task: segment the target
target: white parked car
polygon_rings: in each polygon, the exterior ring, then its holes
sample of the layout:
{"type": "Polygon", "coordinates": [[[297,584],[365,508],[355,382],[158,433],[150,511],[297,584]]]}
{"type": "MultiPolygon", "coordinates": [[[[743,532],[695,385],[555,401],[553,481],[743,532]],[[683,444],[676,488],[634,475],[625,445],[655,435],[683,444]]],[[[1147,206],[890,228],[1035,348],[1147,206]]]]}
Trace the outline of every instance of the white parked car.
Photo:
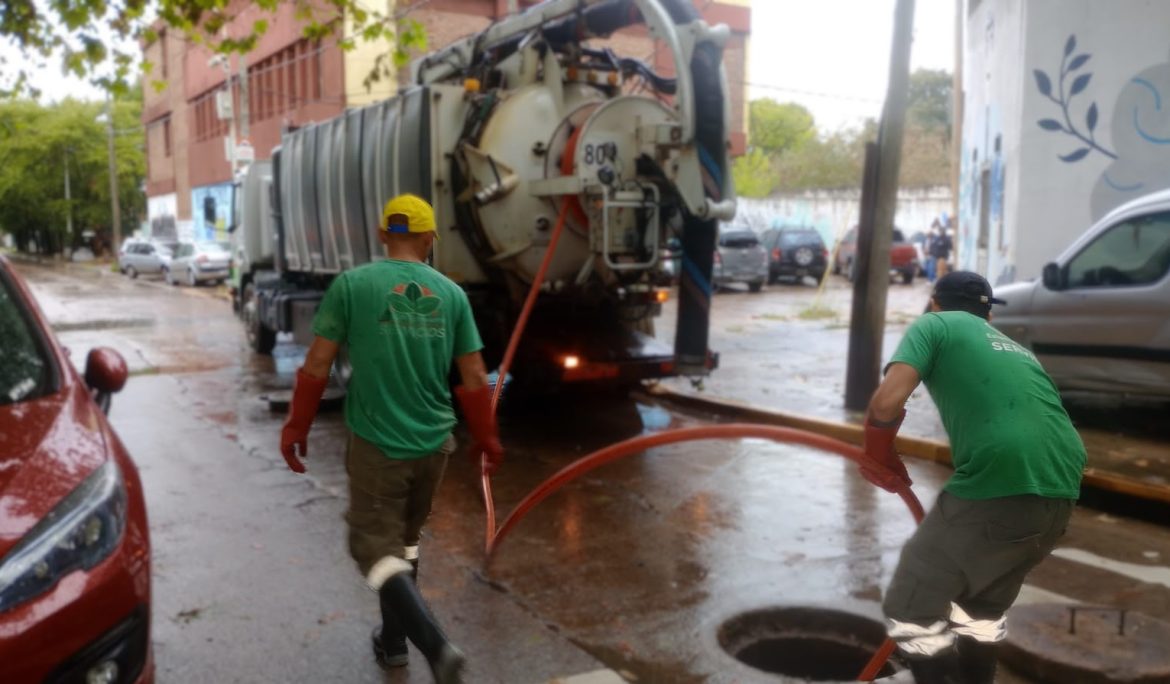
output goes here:
{"type": "Polygon", "coordinates": [[[1061,390],[1081,390],[1170,399],[1170,189],[1142,197],[1109,213],[1044,269],[1042,279],[994,288],[996,295],[1008,304],[994,307],[992,324],[1033,351],[1061,390]]]}
{"type": "Polygon", "coordinates": [[[181,282],[193,287],[206,282],[222,282],[228,278],[231,256],[227,248],[217,242],[179,242],[168,268],[163,272],[169,284],[176,285],[181,282]]]}

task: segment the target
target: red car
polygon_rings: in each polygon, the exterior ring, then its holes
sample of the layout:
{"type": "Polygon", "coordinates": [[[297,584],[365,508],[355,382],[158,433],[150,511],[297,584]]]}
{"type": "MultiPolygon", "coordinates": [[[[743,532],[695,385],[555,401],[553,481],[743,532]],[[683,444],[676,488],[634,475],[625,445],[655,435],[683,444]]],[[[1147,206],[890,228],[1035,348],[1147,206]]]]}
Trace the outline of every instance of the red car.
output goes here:
{"type": "MultiPolygon", "coordinates": [[[[896,227],[893,231],[892,242],[890,249],[890,278],[901,277],[903,284],[911,284],[920,267],[916,248],[910,243],[906,242],[901,230],[896,227]]],[[[844,273],[851,282],[854,278],[854,257],[856,250],[857,226],[853,226],[843,237],[837,248],[837,252],[832,271],[837,274],[844,273]]]]}
{"type": "Polygon", "coordinates": [[[0,681],[16,683],[99,682],[114,684],[153,682],[154,671],[150,641],[150,545],[143,492],[137,469],[105,417],[111,394],[123,388],[128,374],[124,359],[111,349],[97,348],[88,354],[84,379],[72,366],[24,284],[5,258],[0,257],[0,520],[0,681]]]}

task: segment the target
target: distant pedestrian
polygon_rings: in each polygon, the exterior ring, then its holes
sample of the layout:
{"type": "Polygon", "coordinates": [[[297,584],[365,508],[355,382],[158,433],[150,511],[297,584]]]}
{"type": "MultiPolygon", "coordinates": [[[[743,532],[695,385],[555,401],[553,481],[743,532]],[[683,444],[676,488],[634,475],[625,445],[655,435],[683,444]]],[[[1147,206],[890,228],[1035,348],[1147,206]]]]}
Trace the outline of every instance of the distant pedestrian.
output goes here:
{"type": "Polygon", "coordinates": [[[953,247],[953,244],[949,236],[945,227],[940,226],[938,232],[930,243],[930,254],[934,263],[933,268],[934,277],[933,281],[945,275],[949,270],[949,261],[953,247]]]}
{"type": "Polygon", "coordinates": [[[936,278],[935,264],[935,260],[931,253],[931,249],[934,242],[938,235],[938,229],[939,225],[937,219],[932,224],[922,243],[922,251],[924,264],[923,267],[924,273],[929,282],[934,282],[936,278]]]}
{"type": "Polygon", "coordinates": [[[951,442],[954,471],[930,512],[906,544],[882,605],[890,633],[919,683],[992,684],[996,667],[996,644],[1006,636],[1005,613],[1014,602],[1029,571],[1051,552],[1067,525],[1079,491],[1087,454],[1053,383],[1031,352],[990,326],[991,304],[999,303],[986,280],[975,273],[959,271],[940,276],[933,290],[932,310],[911,324],[887,367],[885,377],[870,402],[865,425],[865,461],[860,470],[868,480],[892,492],[912,482],[893,445],[905,413],[904,404],[921,381],[926,384],[951,442]]]}
{"type": "Polygon", "coordinates": [[[416,588],[420,534],[454,445],[451,432],[456,423],[447,382],[453,359],[463,384],[455,390],[476,445],[473,454],[486,453],[489,472],[499,466],[503,455],[492,414],[480,339],[466,294],[459,286],[425,263],[436,238],[434,212],[423,199],[405,194],[387,202],[378,234],[389,258],[343,272],[330,284],[312,326],[316,336],[298,373],[289,415],[281,434],[281,452],[293,472],[304,473],[307,436],[340,345],[347,344],[353,372],[346,401],[346,423],[350,431],[346,456],[350,498],[347,520],[349,550],[370,588],[379,594],[382,624],[372,635],[375,660],[384,668],[407,665],[407,636],[426,657],[437,683],[461,682],[464,655],[448,641],[416,588]]]}

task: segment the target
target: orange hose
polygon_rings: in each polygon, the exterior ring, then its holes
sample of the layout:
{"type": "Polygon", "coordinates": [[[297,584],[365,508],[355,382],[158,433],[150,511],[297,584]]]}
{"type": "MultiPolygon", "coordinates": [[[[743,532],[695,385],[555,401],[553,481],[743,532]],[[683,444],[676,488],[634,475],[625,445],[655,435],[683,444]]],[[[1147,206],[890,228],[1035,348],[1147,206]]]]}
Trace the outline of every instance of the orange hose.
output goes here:
{"type": "MultiPolygon", "coordinates": [[[[629,439],[594,452],[573,462],[543,482],[520,502],[497,531],[495,509],[487,466],[486,454],[481,453],[481,491],[485,507],[485,554],[489,563],[505,537],[529,511],[550,495],[579,476],[612,461],[659,446],[695,440],[755,437],[769,439],[779,442],[802,444],[838,454],[855,462],[864,458],[864,451],[850,444],[814,433],[790,428],[750,424],[729,424],[678,429],[629,439]]],[[[567,198],[562,204],[542,262],[534,278],[499,368],[491,405],[494,417],[514,357],[565,225],[571,203],[567,198]]],[[[886,639],[859,677],[859,681],[872,681],[894,650],[894,641],[886,639]]],[[[920,501],[907,486],[897,492],[917,522],[921,522],[925,514],[920,501]]]]}
{"type": "MultiPolygon", "coordinates": [[[[544,281],[558,242],[564,228],[571,201],[565,198],[562,202],[555,226],[546,249],[546,253],[535,276],[510,339],[498,371],[497,380],[491,403],[492,416],[495,416],[509,370],[541,287],[544,281]]],[[[487,473],[487,458],[484,452],[480,456],[481,478],[481,492],[485,506],[486,518],[485,551],[490,557],[492,540],[496,534],[495,508],[491,490],[490,477],[487,473]]]]}

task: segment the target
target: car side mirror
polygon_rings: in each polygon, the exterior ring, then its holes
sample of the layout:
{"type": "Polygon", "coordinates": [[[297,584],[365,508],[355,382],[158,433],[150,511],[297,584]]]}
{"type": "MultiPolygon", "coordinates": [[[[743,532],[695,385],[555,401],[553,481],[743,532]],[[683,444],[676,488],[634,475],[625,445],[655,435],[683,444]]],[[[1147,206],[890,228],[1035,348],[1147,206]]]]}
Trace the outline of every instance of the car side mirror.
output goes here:
{"type": "Polygon", "coordinates": [[[1056,262],[1050,262],[1043,267],[1042,274],[1042,282],[1045,287],[1050,290],[1056,291],[1064,289],[1063,274],[1061,267],[1056,262]]]}
{"type": "Polygon", "coordinates": [[[87,357],[84,378],[87,386],[100,394],[113,394],[124,388],[129,374],[127,365],[121,354],[114,350],[106,347],[98,347],[91,350],[87,357]]]}

